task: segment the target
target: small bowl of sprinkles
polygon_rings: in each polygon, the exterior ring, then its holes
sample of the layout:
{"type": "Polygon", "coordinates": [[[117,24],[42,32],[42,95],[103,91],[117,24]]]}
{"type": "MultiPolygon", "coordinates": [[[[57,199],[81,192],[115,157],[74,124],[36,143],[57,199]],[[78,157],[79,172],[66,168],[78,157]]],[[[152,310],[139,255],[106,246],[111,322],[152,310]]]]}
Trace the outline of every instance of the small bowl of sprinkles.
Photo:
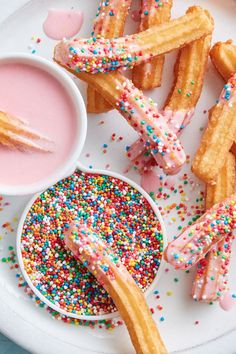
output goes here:
{"type": "Polygon", "coordinates": [[[82,263],[74,258],[71,252],[65,248],[64,233],[69,227],[70,222],[77,218],[97,231],[119,257],[143,292],[147,295],[153,290],[159,280],[163,251],[165,244],[165,228],[157,206],[148,194],[135,183],[115,173],[104,171],[93,170],[88,171],[81,166],[70,176],[60,181],[42,193],[37,195],[30,201],[21,218],[18,229],[17,250],[19,262],[23,275],[34,293],[48,306],[64,315],[74,318],[93,321],[114,318],[118,316],[117,310],[111,298],[82,263]]]}

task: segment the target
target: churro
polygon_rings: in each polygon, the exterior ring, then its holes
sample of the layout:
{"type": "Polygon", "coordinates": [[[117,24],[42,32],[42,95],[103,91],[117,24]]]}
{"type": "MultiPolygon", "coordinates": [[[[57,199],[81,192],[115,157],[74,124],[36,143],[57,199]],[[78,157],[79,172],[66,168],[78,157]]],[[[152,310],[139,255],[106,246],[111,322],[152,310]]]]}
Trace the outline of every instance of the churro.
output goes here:
{"type": "Polygon", "coordinates": [[[124,77],[121,73],[117,72],[110,74],[101,74],[93,75],[85,73],[78,73],[67,66],[67,60],[64,61],[65,57],[60,53],[63,52],[63,43],[61,49],[60,44],[55,47],[54,59],[57,63],[65,68],[81,79],[94,85],[95,89],[101,93],[105,98],[109,102],[118,110],[127,121],[142,137],[146,144],[151,150],[152,154],[159,165],[163,168],[166,173],[172,174],[177,172],[185,162],[186,158],[184,151],[176,136],[168,127],[163,116],[159,113],[155,104],[151,99],[144,96],[142,92],[135,87],[131,81],[124,77]]]}
{"type": "Polygon", "coordinates": [[[113,253],[106,242],[101,239],[95,232],[91,230],[85,225],[81,225],[74,223],[65,234],[65,245],[72,251],[73,255],[83,263],[103,286],[112,298],[121,316],[125,322],[135,349],[137,353],[144,354],[162,354],[167,353],[165,347],[144,297],[141,291],[136,284],[134,280],[120,260],[118,256],[113,253]]]}
{"type": "Polygon", "coordinates": [[[212,48],[210,52],[210,55],[212,62],[217,70],[221,75],[224,79],[226,82],[230,78],[231,74],[235,72],[236,70],[236,45],[233,44],[232,40],[229,40],[225,42],[219,42],[215,44],[212,48]]]}
{"type": "MultiPolygon", "coordinates": [[[[211,35],[194,42],[181,49],[175,65],[175,81],[164,107],[163,114],[166,119],[169,126],[175,134],[180,135],[183,130],[189,123],[193,114],[201,93],[206,69],[211,42],[211,35]]],[[[147,170],[156,165],[151,154],[145,147],[142,139],[140,139],[133,144],[132,144],[127,153],[127,155],[132,162],[132,165],[136,167],[141,174],[146,172],[147,170]]]]}
{"type": "MultiPolygon", "coordinates": [[[[94,25],[92,35],[97,37],[100,36],[106,38],[113,38],[122,36],[124,31],[125,21],[129,11],[131,3],[131,0],[110,0],[105,2],[101,1],[94,21],[94,25]]],[[[87,93],[87,111],[90,113],[100,113],[108,111],[114,108],[91,86],[88,86],[87,93]]]]}
{"type": "Polygon", "coordinates": [[[233,194],[231,197],[215,205],[209,210],[194,224],[186,228],[177,238],[170,242],[165,251],[165,258],[167,262],[171,264],[177,269],[188,269],[198,263],[217,243],[223,239],[227,239],[235,227],[236,225],[236,194],[233,194]]]}
{"type": "Polygon", "coordinates": [[[12,149],[27,150],[32,150],[44,152],[49,152],[50,150],[33,141],[34,140],[47,140],[47,139],[33,130],[28,127],[25,121],[17,117],[11,115],[5,112],[0,111],[0,144],[12,149]]]}
{"type": "MultiPolygon", "coordinates": [[[[207,256],[198,262],[197,269],[192,291],[192,295],[195,300],[202,301],[215,301],[222,297],[224,293],[228,290],[228,274],[230,262],[230,258],[233,238],[233,234],[229,233],[228,235],[215,245],[207,255],[207,256]]],[[[235,157],[229,152],[225,164],[217,177],[216,185],[206,185],[206,210],[210,209],[215,204],[221,202],[226,198],[233,194],[235,190],[235,181],[236,177],[235,170],[235,157]]]]}
{"type": "Polygon", "coordinates": [[[58,45],[60,49],[60,57],[62,62],[68,67],[76,72],[83,72],[95,74],[113,71],[122,68],[131,69],[134,65],[138,65],[150,59],[154,56],[161,55],[182,47],[194,41],[212,33],[214,25],[213,20],[207,11],[199,7],[193,7],[189,9],[187,14],[179,18],[160,25],[154,26],[147,30],[142,32],[121,38],[111,39],[99,38],[93,37],[89,39],[75,39],[67,41],[61,41],[58,45]]]}
{"type": "Polygon", "coordinates": [[[236,112],[236,102],[235,98],[236,92],[236,73],[229,80],[227,84],[225,85],[220,97],[219,101],[211,110],[208,125],[204,133],[198,150],[192,164],[192,170],[198,177],[207,183],[214,183],[219,172],[225,163],[226,157],[234,141],[234,137],[236,136],[236,122],[235,118],[236,112]]]}
{"type": "MultiPolygon", "coordinates": [[[[143,90],[147,90],[152,89],[161,85],[162,75],[165,58],[164,55],[154,58],[144,63],[134,67],[132,75],[132,80],[135,86],[143,90]]],[[[172,4],[172,0],[162,1],[164,2],[159,3],[155,0],[142,0],[141,5],[141,18],[139,30],[141,32],[153,26],[166,22],[170,20],[172,4]]]]}
{"type": "MultiPolygon", "coordinates": [[[[221,75],[224,79],[225,81],[229,81],[228,80],[232,74],[232,73],[236,72],[236,45],[233,44],[232,40],[229,40],[225,42],[217,42],[212,48],[210,52],[210,55],[212,62],[217,70],[221,75]]],[[[231,152],[236,156],[236,143],[234,142],[231,148],[231,152]]]]}

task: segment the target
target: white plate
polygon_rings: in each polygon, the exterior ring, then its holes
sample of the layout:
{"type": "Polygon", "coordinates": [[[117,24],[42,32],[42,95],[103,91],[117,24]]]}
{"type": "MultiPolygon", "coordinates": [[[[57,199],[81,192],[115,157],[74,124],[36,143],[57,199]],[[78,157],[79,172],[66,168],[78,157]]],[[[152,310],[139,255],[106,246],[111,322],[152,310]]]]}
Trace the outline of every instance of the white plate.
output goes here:
{"type": "MultiPolygon", "coordinates": [[[[14,271],[10,270],[8,264],[1,264],[0,271],[0,330],[32,352],[45,354],[76,353],[102,353],[121,354],[133,352],[126,329],[122,326],[111,333],[100,329],[91,330],[83,327],[74,327],[52,319],[43,309],[37,308],[18,286],[14,271]]],[[[168,267],[169,271],[163,275],[160,283],[159,290],[161,297],[159,301],[153,296],[149,297],[150,305],[155,308],[160,303],[163,307],[163,311],[156,310],[154,315],[164,339],[170,352],[205,353],[235,353],[236,344],[235,335],[226,336],[236,328],[236,308],[228,313],[222,311],[217,305],[211,306],[193,302],[189,296],[192,275],[174,271],[168,267]],[[173,296],[166,296],[167,291],[173,291],[173,296]],[[162,314],[165,318],[164,322],[158,321],[162,314]],[[218,338],[216,346],[210,344],[218,338]],[[179,282],[174,282],[175,277],[179,277],[179,282]],[[195,321],[199,321],[199,325],[194,325],[195,321]]],[[[5,20],[0,27],[0,52],[13,51],[22,51],[29,52],[29,45],[33,45],[37,50],[37,54],[51,59],[54,42],[45,37],[42,30],[42,24],[46,16],[48,8],[57,7],[68,8],[72,7],[83,10],[85,14],[85,20],[81,35],[87,36],[90,32],[94,16],[99,0],[37,0],[28,2],[21,8],[22,0],[1,1],[6,7],[5,14],[9,14],[9,3],[19,9],[5,20]],[[38,46],[30,39],[34,35],[43,39],[38,46]]],[[[127,165],[127,161],[124,155],[125,145],[130,144],[137,136],[121,117],[114,111],[108,114],[100,116],[90,116],[88,127],[88,137],[80,160],[85,166],[92,165],[97,168],[104,168],[108,162],[111,169],[122,173],[127,165]],[[122,142],[109,142],[112,132],[124,137],[122,142]],[[102,155],[102,146],[105,142],[109,144],[108,153],[102,155]],[[106,122],[102,125],[97,124],[102,120],[106,122]],[[88,152],[91,157],[85,157],[88,152]]],[[[209,8],[215,18],[216,28],[214,35],[214,40],[225,40],[229,38],[236,40],[235,27],[236,3],[232,0],[175,0],[173,16],[182,15],[189,5],[198,4],[209,8]]],[[[205,124],[207,117],[203,112],[214,104],[223,83],[209,64],[206,82],[204,88],[202,97],[193,121],[183,134],[182,140],[187,152],[192,156],[197,147],[201,133],[199,128],[205,124]]],[[[11,204],[5,207],[0,213],[0,225],[6,221],[12,220],[15,215],[19,215],[30,198],[8,198],[11,204]]],[[[172,82],[172,66],[174,55],[169,55],[166,63],[164,76],[165,82],[161,88],[150,94],[161,106],[172,82]]],[[[15,232],[4,235],[4,228],[0,232],[4,239],[0,241],[0,259],[8,254],[8,245],[15,244],[15,232]]],[[[194,204],[199,192],[204,186],[199,186],[191,193],[189,187],[185,188],[189,198],[189,205],[194,204]]],[[[236,255],[232,260],[231,283],[235,291],[236,269],[236,255]]],[[[171,236],[177,233],[176,229],[179,223],[169,224],[166,217],[166,225],[171,236]]],[[[180,197],[178,193],[173,199],[161,204],[166,205],[174,201],[179,202],[180,197]]],[[[140,177],[133,171],[128,176],[138,181],[140,177]]],[[[183,170],[176,178],[176,185],[180,184],[179,176],[183,176],[183,170]]],[[[185,170],[189,172],[189,164],[185,170]]],[[[139,1],[134,0],[135,6],[139,1]]]]}

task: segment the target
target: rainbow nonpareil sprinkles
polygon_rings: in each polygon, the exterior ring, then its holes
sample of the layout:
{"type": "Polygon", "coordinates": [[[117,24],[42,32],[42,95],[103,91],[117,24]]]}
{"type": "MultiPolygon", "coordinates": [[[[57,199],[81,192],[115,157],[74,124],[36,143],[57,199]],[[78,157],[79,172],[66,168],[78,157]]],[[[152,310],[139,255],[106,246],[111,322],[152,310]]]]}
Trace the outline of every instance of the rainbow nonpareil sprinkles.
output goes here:
{"type": "Polygon", "coordinates": [[[150,205],[140,193],[128,184],[118,179],[106,175],[85,174],[77,170],[72,176],[61,181],[40,195],[31,208],[27,216],[24,224],[21,243],[24,266],[34,286],[50,301],[72,314],[85,315],[95,315],[104,314],[116,311],[114,304],[109,296],[82,264],[77,262],[69,251],[65,251],[63,235],[70,223],[76,216],[99,232],[120,258],[142,290],[146,290],[152,282],[158,270],[163,250],[163,237],[160,224],[150,205]]]}

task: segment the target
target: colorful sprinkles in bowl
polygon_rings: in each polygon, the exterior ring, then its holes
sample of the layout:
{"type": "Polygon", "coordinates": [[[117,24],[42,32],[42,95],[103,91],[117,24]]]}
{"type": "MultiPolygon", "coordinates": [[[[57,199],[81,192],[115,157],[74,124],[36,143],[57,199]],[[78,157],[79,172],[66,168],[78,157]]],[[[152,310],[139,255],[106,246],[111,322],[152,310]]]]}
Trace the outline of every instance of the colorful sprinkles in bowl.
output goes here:
{"type": "Polygon", "coordinates": [[[65,249],[63,237],[63,233],[69,226],[70,221],[78,217],[99,232],[120,258],[139,286],[144,291],[151,285],[159,268],[163,250],[163,238],[161,225],[151,206],[140,192],[125,182],[112,176],[84,173],[77,170],[73,175],[59,182],[40,195],[36,200],[29,211],[23,226],[21,241],[21,251],[25,270],[36,289],[49,301],[72,315],[88,316],[109,314],[116,311],[113,301],[82,264],[75,260],[70,252],[65,249]]]}

